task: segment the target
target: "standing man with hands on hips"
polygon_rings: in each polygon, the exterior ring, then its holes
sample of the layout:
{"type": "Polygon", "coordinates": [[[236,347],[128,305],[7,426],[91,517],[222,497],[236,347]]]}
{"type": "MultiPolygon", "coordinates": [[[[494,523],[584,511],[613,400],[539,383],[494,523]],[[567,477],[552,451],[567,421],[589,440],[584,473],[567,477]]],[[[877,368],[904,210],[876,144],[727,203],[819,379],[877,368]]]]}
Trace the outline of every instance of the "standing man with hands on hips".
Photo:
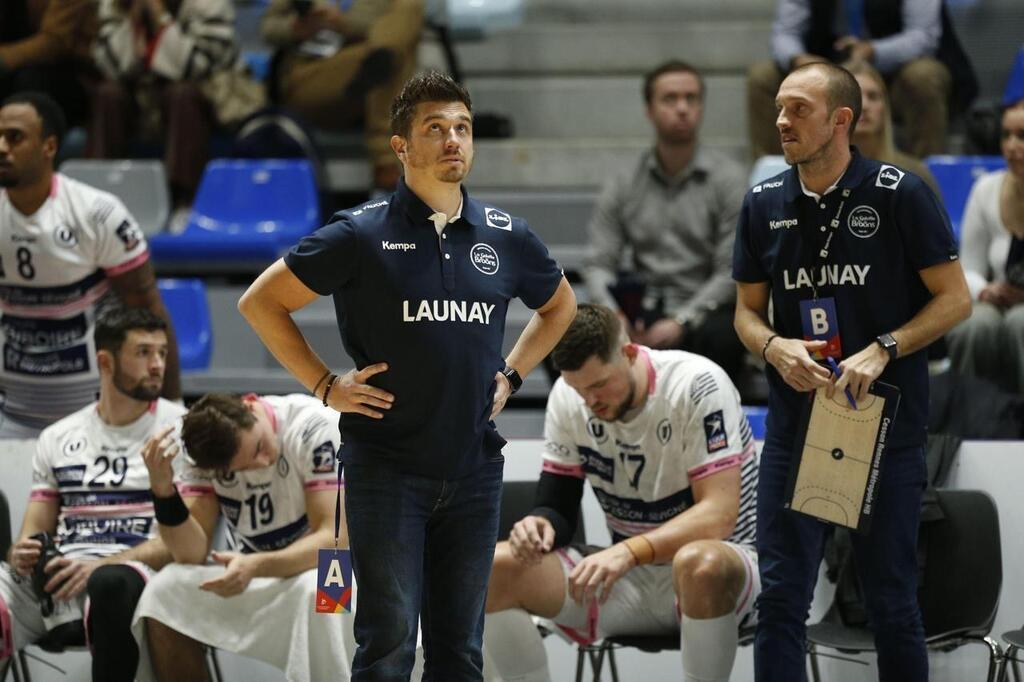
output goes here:
{"type": "Polygon", "coordinates": [[[923,450],[928,399],[927,346],[969,314],[970,301],[947,216],[936,198],[920,178],[899,168],[862,157],[850,143],[861,108],[861,94],[856,79],[844,69],[822,62],[795,69],[779,88],[777,126],[786,160],[793,168],[750,189],[738,222],[733,268],[738,294],[735,325],[746,348],[766,359],[770,391],[767,431],[760,464],[757,541],[762,586],[754,660],[758,682],[803,680],[807,614],[828,527],[817,520],[784,509],[786,484],[794,462],[798,420],[809,392],[823,388],[829,396],[847,390],[858,404],[876,379],[895,385],[901,392],[899,408],[890,432],[871,532],[853,535],[853,549],[875,636],[881,680],[927,680],[927,659],[917,595],[916,541],[926,470],[923,450]],[[838,359],[838,379],[812,356],[838,359]],[[775,309],[771,323],[768,317],[769,296],[775,309]]]}
{"type": "Polygon", "coordinates": [[[424,680],[452,682],[482,680],[481,642],[487,582],[497,534],[505,443],[491,421],[523,379],[555,345],[575,315],[575,299],[567,280],[523,220],[470,198],[462,186],[474,160],[470,95],[450,78],[433,72],[410,79],[392,105],[392,146],[406,173],[395,194],[336,214],[330,223],[305,239],[260,276],[240,300],[239,309],[277,359],[310,391],[339,412],[346,485],[345,503],[354,570],[361,592],[355,617],[356,644],[352,681],[408,680],[413,667],[417,621],[421,620],[425,659],[424,680]],[[336,377],[311,349],[290,316],[320,295],[333,295],[343,344],[358,369],[336,377]],[[515,296],[537,311],[506,360],[500,357],[506,309],[515,296]]]}

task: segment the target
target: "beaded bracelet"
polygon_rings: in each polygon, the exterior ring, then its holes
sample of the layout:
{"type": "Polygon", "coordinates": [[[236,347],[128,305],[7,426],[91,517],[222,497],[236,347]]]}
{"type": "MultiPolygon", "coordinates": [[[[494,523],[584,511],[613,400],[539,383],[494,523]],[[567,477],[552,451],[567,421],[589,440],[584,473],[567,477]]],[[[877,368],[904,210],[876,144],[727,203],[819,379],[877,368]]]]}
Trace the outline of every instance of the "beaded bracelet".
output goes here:
{"type": "Polygon", "coordinates": [[[324,391],[323,400],[323,406],[328,406],[328,397],[333,385],[338,378],[336,374],[332,374],[328,380],[324,391]]]}

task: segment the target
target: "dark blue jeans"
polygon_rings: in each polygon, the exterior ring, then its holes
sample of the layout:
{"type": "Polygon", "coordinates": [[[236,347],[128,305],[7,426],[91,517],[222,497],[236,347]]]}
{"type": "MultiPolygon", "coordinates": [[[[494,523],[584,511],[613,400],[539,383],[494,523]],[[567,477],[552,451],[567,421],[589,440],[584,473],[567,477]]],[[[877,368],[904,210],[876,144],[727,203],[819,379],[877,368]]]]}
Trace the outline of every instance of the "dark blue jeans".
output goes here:
{"type": "MultiPolygon", "coordinates": [[[[922,448],[890,450],[885,455],[874,517],[869,534],[852,533],[854,558],[864,595],[878,654],[879,678],[881,682],[925,682],[929,673],[923,628],[917,598],[918,572],[916,554],[921,498],[928,476],[922,448]]],[[[755,666],[757,682],[795,682],[806,679],[805,652],[807,618],[822,557],[827,525],[810,517],[782,508],[792,453],[788,449],[766,442],[761,455],[758,494],[757,543],[762,589],[757,605],[758,619],[755,647],[755,666]]]]}
{"type": "Polygon", "coordinates": [[[414,666],[417,620],[421,620],[424,651],[424,682],[477,682],[482,680],[482,634],[487,585],[497,538],[504,458],[490,461],[470,476],[455,480],[442,480],[396,472],[381,465],[345,465],[345,506],[358,594],[354,625],[357,648],[352,667],[352,682],[408,681],[414,666]]]}

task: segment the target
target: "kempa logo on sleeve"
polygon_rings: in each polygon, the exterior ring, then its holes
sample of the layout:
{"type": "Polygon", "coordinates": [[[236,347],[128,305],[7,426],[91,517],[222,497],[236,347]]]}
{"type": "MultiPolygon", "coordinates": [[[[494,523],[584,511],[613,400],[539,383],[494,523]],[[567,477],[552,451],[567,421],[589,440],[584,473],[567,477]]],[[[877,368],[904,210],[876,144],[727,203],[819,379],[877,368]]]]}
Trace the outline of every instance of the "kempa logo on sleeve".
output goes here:
{"type": "Polygon", "coordinates": [[[398,242],[394,242],[383,240],[381,244],[383,250],[394,251],[398,250],[407,251],[416,250],[416,243],[398,242]]]}
{"type": "Polygon", "coordinates": [[[388,202],[385,200],[379,200],[378,202],[372,203],[367,204],[351,212],[353,216],[359,216],[364,212],[371,209],[377,208],[388,205],[388,202]]]}

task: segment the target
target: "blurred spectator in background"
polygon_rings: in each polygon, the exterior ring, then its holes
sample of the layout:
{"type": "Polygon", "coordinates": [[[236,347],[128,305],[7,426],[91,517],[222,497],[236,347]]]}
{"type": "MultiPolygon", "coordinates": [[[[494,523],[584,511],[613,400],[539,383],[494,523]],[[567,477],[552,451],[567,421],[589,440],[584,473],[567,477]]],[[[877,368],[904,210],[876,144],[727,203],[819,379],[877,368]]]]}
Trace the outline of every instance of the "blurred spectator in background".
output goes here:
{"type": "Polygon", "coordinates": [[[644,85],[646,111],[655,133],[655,143],[628,172],[612,179],[605,187],[589,226],[590,240],[584,276],[591,300],[621,312],[633,341],[658,349],[683,349],[707,356],[723,368],[738,384],[746,352],[738,340],[733,325],[735,293],[730,272],[735,226],[748,179],[740,166],[717,151],[699,145],[705,90],[700,72],[685,62],[669,61],[646,74],[644,85]],[[624,249],[632,252],[631,273],[618,277],[624,249]]]}
{"type": "Polygon", "coordinates": [[[775,95],[784,76],[794,68],[813,61],[861,60],[871,63],[888,80],[895,118],[906,127],[907,151],[920,158],[944,152],[950,109],[961,112],[971,103],[978,90],[975,74],[955,34],[942,0],[779,0],[777,17],[773,27],[772,46],[773,62],[757,62],[750,68],[748,84],[748,116],[752,153],[755,159],[766,154],[781,154],[780,141],[775,125],[775,95]]]}
{"type": "Polygon", "coordinates": [[[122,158],[130,155],[131,144],[136,138],[164,142],[166,170],[177,210],[171,220],[173,228],[184,221],[208,159],[209,140],[216,126],[235,124],[266,103],[262,86],[249,78],[234,38],[234,11],[230,0],[99,0],[100,28],[93,55],[106,80],[93,94],[93,118],[90,126],[87,155],[96,158],[122,158]]]}
{"type": "Polygon", "coordinates": [[[275,88],[280,105],[295,112],[311,125],[328,129],[349,129],[362,124],[368,153],[373,170],[373,189],[394,191],[401,172],[400,164],[391,148],[390,104],[415,69],[417,44],[423,23],[423,0],[272,0],[261,24],[264,40],[279,50],[275,63],[275,88]]]}
{"type": "Polygon", "coordinates": [[[855,77],[861,89],[862,99],[862,111],[853,136],[853,142],[859,149],[863,156],[897,166],[921,177],[937,196],[942,197],[937,182],[925,164],[917,158],[901,152],[895,148],[893,137],[893,127],[887,90],[884,80],[875,68],[863,61],[853,61],[844,65],[855,77]]]}
{"type": "Polygon", "coordinates": [[[96,0],[3,0],[0,4],[0,100],[18,91],[44,91],[57,101],[72,125],[84,123],[88,119],[89,103],[87,86],[96,80],[90,49],[96,33],[96,0]]]}
{"type": "Polygon", "coordinates": [[[177,346],[156,282],[145,238],[132,217],[118,198],[55,172],[53,165],[67,123],[54,100],[43,93],[21,93],[5,99],[0,107],[0,283],[0,341],[5,359],[0,368],[0,438],[34,438],[46,426],[94,401],[100,383],[92,335],[97,311],[111,291],[127,306],[145,308],[167,321],[168,351],[163,387],[164,398],[180,399],[177,346]]]}
{"type": "Polygon", "coordinates": [[[974,304],[971,317],[949,332],[947,338],[954,369],[965,374],[972,374],[988,379],[1013,392],[1024,392],[1024,98],[1009,106],[1002,115],[1001,150],[1009,168],[981,176],[972,188],[962,220],[961,259],[974,304]]]}

